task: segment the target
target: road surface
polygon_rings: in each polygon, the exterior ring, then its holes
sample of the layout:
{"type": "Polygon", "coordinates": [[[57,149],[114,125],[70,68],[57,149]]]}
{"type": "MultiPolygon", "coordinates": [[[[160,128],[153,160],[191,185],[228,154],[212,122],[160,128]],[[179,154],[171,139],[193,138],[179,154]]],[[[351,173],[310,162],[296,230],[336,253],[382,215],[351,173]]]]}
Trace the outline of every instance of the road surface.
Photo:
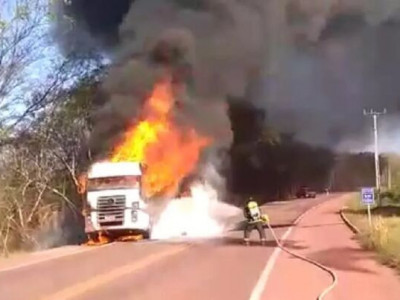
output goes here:
{"type": "MultiPolygon", "coordinates": [[[[290,236],[291,240],[295,241],[300,248],[295,252],[320,263],[334,271],[337,279],[337,284],[324,300],[400,300],[400,277],[391,269],[379,264],[374,253],[362,250],[352,233],[341,220],[338,210],[346,204],[348,197],[340,197],[333,201],[329,201],[309,212],[305,218],[300,221],[296,228],[290,236]]],[[[332,278],[329,274],[303,261],[294,258],[283,252],[278,258],[267,284],[264,288],[261,298],[270,300],[289,299],[316,299],[319,294],[332,283],[332,278]]]]}
{"type": "MultiPolygon", "coordinates": [[[[37,253],[26,256],[0,261],[0,283],[1,299],[14,300],[37,300],[42,299],[55,300],[72,299],[76,300],[91,299],[101,300],[110,299],[116,300],[129,299],[186,299],[216,299],[247,300],[252,293],[276,246],[270,235],[266,247],[255,245],[247,248],[241,244],[242,232],[233,232],[223,238],[205,241],[167,242],[127,242],[115,243],[100,247],[70,246],[37,253]]],[[[276,233],[280,236],[287,231],[289,226],[299,215],[318,203],[327,201],[338,196],[321,196],[314,199],[306,199],[270,204],[266,208],[276,229],[276,233]]],[[[290,236],[285,244],[292,250],[301,249],[301,245],[291,240],[290,236]]],[[[252,239],[258,238],[255,231],[252,239]]]]}

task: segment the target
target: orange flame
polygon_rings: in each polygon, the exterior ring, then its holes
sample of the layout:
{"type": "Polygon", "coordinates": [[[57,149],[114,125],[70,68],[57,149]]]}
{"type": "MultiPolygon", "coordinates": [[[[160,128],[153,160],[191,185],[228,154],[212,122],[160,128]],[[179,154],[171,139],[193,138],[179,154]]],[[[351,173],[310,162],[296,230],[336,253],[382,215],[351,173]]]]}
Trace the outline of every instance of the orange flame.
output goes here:
{"type": "Polygon", "coordinates": [[[85,194],[87,187],[87,174],[85,173],[83,173],[78,176],[77,185],[77,190],[78,194],[82,195],[85,194]]]}
{"type": "Polygon", "coordinates": [[[172,109],[174,105],[174,96],[172,84],[170,80],[165,80],[156,84],[150,96],[146,101],[143,112],[143,119],[138,123],[131,126],[125,134],[124,139],[113,151],[111,159],[112,162],[128,161],[141,162],[145,167],[142,182],[142,186],[145,196],[149,197],[157,195],[172,196],[176,193],[180,182],[184,177],[194,170],[198,161],[201,150],[211,142],[210,139],[200,136],[193,128],[181,127],[176,126],[172,120],[172,109]]]}
{"type": "Polygon", "coordinates": [[[95,238],[89,237],[87,242],[83,245],[90,246],[97,246],[107,244],[112,242],[112,240],[102,232],[100,231],[95,238]]]}

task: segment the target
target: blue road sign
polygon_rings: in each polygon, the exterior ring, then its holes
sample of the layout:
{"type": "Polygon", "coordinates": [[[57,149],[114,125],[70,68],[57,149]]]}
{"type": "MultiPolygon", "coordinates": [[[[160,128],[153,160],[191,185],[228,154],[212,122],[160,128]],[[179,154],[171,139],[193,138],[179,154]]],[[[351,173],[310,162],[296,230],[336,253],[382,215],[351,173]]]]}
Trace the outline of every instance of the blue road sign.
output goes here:
{"type": "Polygon", "coordinates": [[[367,187],[369,188],[362,188],[361,191],[361,199],[362,203],[366,205],[370,205],[374,204],[375,201],[375,197],[374,188],[373,188],[367,187]]]}

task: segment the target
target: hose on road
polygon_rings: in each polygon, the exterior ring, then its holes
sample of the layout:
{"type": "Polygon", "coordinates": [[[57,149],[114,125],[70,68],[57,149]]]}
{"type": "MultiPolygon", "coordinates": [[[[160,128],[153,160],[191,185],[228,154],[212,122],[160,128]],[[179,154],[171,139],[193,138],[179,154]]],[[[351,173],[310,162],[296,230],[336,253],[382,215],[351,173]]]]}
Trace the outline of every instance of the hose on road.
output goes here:
{"type": "Polygon", "coordinates": [[[322,292],[317,298],[317,300],[323,300],[328,293],[337,285],[338,280],[336,275],[334,271],[323,265],[317,262],[299,254],[295,253],[288,249],[283,245],[282,244],[275,233],[275,232],[267,219],[266,223],[268,227],[271,232],[274,239],[279,248],[291,255],[299,259],[307,262],[311,264],[316,266],[326,272],[330,275],[332,279],[332,283],[325,289],[322,292]]]}

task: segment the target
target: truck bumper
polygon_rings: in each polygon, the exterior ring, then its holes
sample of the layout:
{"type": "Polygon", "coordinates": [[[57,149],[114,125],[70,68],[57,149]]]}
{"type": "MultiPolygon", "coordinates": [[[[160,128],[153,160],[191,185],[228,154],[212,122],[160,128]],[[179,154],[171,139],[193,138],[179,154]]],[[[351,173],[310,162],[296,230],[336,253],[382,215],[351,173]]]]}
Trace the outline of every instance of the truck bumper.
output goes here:
{"type": "Polygon", "coordinates": [[[85,217],[85,233],[91,233],[101,231],[106,231],[110,232],[113,231],[120,232],[124,231],[141,232],[149,232],[151,229],[150,217],[146,212],[142,211],[138,211],[130,209],[126,209],[124,212],[124,218],[122,222],[117,222],[109,221],[111,222],[100,221],[98,217],[98,212],[92,211],[89,215],[85,217]]]}

